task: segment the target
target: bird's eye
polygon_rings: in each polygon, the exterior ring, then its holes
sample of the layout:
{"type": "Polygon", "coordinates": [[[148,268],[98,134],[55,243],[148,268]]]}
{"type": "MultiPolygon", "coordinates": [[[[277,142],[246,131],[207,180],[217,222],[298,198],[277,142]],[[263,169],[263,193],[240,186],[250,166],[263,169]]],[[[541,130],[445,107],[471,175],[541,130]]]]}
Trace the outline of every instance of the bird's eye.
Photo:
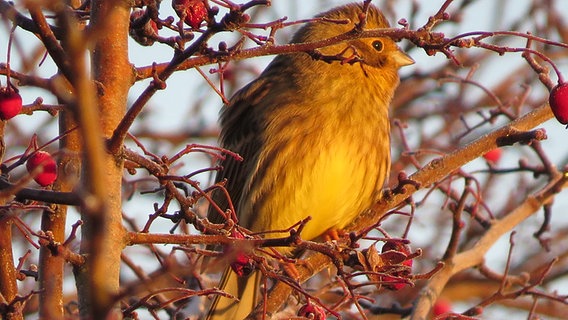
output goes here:
{"type": "Polygon", "coordinates": [[[379,40],[374,40],[372,44],[373,48],[379,52],[381,52],[383,49],[383,42],[379,40]]]}

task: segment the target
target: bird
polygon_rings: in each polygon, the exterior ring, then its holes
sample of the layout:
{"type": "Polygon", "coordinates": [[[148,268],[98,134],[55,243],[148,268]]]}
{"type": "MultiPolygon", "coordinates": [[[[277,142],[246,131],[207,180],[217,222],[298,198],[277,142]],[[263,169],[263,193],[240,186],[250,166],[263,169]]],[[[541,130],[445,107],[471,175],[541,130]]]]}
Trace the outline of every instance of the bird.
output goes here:
{"type": "MultiPolygon", "coordinates": [[[[220,114],[220,146],[242,155],[242,162],[227,156],[221,163],[215,181],[226,181],[225,187],[234,206],[239,225],[253,232],[265,232],[273,230],[285,230],[309,216],[311,220],[305,224],[300,236],[306,240],[319,239],[326,232],[343,229],[357,216],[379,199],[390,168],[390,139],[389,106],[399,82],[398,69],[414,63],[413,59],[401,50],[393,40],[387,37],[365,38],[360,37],[317,49],[317,54],[302,52],[277,55],[257,78],[235,93],[222,108],[220,114]]],[[[316,19],[305,24],[294,35],[290,43],[307,43],[330,38],[353,30],[365,14],[364,29],[390,28],[388,21],[376,6],[359,3],[349,3],[319,14],[316,19]]],[[[253,309],[258,300],[259,270],[248,277],[240,277],[228,267],[221,279],[219,288],[235,296],[238,300],[216,295],[207,313],[207,319],[244,319],[253,309]]],[[[209,208],[208,219],[214,223],[225,223],[225,218],[218,210],[227,210],[229,200],[222,192],[213,193],[213,199],[219,208],[209,208]]],[[[281,233],[263,233],[266,238],[282,237],[288,235],[281,233]]],[[[288,255],[294,253],[288,248],[279,248],[278,251],[288,255]]]]}

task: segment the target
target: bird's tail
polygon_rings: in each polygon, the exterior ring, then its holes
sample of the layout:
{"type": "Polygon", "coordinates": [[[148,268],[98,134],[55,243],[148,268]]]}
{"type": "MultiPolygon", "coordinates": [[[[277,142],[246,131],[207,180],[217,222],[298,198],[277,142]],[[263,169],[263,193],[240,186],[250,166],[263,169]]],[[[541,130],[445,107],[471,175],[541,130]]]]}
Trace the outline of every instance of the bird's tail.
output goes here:
{"type": "Polygon", "coordinates": [[[218,288],[234,296],[236,300],[218,295],[215,296],[207,314],[206,320],[241,320],[246,318],[253,310],[257,303],[260,290],[261,273],[258,271],[253,272],[249,277],[239,277],[231,268],[227,268],[224,273],[221,279],[218,288]]]}

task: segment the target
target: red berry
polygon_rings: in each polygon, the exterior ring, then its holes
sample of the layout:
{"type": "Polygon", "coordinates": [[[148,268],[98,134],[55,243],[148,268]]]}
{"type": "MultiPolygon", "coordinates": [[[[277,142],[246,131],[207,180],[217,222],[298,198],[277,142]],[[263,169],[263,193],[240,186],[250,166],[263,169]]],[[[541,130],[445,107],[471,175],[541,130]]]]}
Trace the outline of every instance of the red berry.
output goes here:
{"type": "Polygon", "coordinates": [[[490,151],[483,155],[483,156],[488,162],[496,164],[494,163],[496,163],[500,160],[502,152],[502,149],[498,148],[497,148],[490,151]]]}
{"type": "Polygon", "coordinates": [[[254,260],[250,258],[251,257],[247,255],[241,252],[242,253],[237,253],[235,256],[235,260],[230,265],[231,269],[240,277],[244,277],[249,275],[253,272],[255,268],[255,264],[254,260]]]}
{"type": "Polygon", "coordinates": [[[320,306],[309,302],[308,303],[304,305],[299,309],[297,314],[298,316],[310,319],[318,320],[322,320],[326,319],[326,313],[324,309],[320,306]]]}
{"type": "Polygon", "coordinates": [[[53,183],[57,177],[57,166],[55,161],[49,153],[44,151],[36,151],[33,155],[29,157],[26,163],[26,168],[29,173],[34,173],[35,175],[33,179],[41,186],[47,186],[53,183]],[[39,173],[34,172],[40,165],[42,170],[38,169],[39,173]]]}
{"type": "Polygon", "coordinates": [[[407,278],[410,273],[413,263],[413,259],[405,259],[411,252],[409,247],[400,241],[387,241],[383,246],[381,252],[382,252],[381,256],[390,264],[396,268],[401,268],[396,265],[402,265],[408,267],[408,270],[404,270],[392,272],[390,275],[381,276],[380,281],[385,282],[381,285],[387,289],[397,291],[405,287],[408,283],[399,278],[407,278]]]}
{"type": "Polygon", "coordinates": [[[438,299],[434,305],[432,309],[432,312],[434,316],[439,316],[445,314],[447,314],[452,312],[452,308],[451,304],[448,300],[442,299],[438,299]]]}
{"type": "Polygon", "coordinates": [[[562,124],[568,124],[568,83],[560,83],[554,87],[551,91],[549,97],[549,103],[553,113],[558,121],[562,124]]]}
{"type": "Polygon", "coordinates": [[[176,13],[180,18],[184,17],[184,22],[193,28],[198,28],[200,25],[206,18],[208,14],[207,8],[203,0],[172,0],[172,6],[176,13]]]}
{"type": "Polygon", "coordinates": [[[0,88],[0,119],[5,120],[10,119],[19,114],[22,108],[22,99],[20,95],[15,91],[8,88],[0,88]]]}

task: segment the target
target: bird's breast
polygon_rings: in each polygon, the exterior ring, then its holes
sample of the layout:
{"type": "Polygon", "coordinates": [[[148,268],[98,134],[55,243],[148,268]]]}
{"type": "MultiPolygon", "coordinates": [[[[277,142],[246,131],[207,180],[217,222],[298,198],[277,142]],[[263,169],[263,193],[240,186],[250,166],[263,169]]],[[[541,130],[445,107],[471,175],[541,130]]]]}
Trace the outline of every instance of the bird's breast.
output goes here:
{"type": "MultiPolygon", "coordinates": [[[[390,153],[388,121],[386,114],[370,115],[373,111],[362,114],[353,114],[349,112],[330,114],[293,113],[291,107],[288,114],[283,114],[276,118],[267,126],[265,143],[259,157],[258,168],[259,175],[251,182],[249,210],[253,210],[255,218],[249,227],[255,231],[284,230],[308,216],[312,219],[303,230],[302,239],[314,239],[330,228],[343,228],[377,199],[390,165],[390,153]]],[[[272,237],[285,236],[273,233],[272,237]]]]}

